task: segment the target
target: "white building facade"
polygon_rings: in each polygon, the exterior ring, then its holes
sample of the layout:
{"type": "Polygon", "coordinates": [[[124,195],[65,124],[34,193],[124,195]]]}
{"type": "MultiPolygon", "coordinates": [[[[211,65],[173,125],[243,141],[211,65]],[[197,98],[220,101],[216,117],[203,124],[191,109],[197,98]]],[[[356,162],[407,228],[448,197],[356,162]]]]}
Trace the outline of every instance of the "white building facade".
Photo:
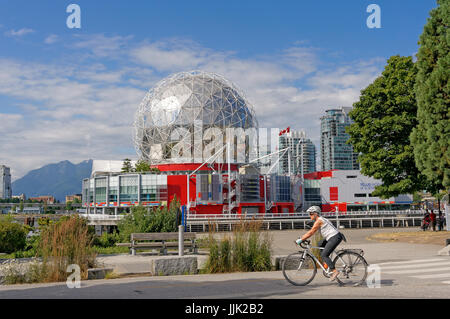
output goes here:
{"type": "Polygon", "coordinates": [[[385,199],[372,195],[376,186],[381,185],[381,181],[361,174],[359,170],[332,170],[330,171],[312,173],[305,176],[305,192],[306,206],[320,204],[323,211],[335,211],[337,206],[339,211],[378,210],[389,210],[408,209],[413,200],[411,195],[407,194],[385,199]]]}

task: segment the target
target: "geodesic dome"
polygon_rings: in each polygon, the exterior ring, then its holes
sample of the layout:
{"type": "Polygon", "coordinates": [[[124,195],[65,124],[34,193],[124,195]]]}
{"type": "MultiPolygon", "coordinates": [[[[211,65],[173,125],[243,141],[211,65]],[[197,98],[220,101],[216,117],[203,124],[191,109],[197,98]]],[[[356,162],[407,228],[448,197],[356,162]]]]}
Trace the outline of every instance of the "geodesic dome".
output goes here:
{"type": "Polygon", "coordinates": [[[226,128],[240,128],[246,130],[252,128],[257,129],[258,125],[253,108],[245,98],[241,90],[220,75],[198,71],[178,73],[162,80],[146,94],[137,111],[134,124],[135,134],[134,140],[136,150],[140,158],[152,163],[191,162],[201,162],[207,159],[202,155],[205,145],[203,139],[199,143],[198,139],[209,128],[217,129],[225,135],[226,128]]]}

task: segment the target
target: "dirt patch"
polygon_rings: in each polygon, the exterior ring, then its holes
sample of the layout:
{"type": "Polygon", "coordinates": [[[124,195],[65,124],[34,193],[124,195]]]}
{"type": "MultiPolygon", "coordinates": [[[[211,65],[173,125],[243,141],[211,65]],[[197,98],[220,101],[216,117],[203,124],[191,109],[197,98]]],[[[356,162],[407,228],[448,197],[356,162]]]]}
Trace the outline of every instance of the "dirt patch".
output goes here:
{"type": "Polygon", "coordinates": [[[450,239],[450,231],[435,231],[437,232],[429,231],[417,231],[415,232],[394,232],[380,233],[367,237],[367,240],[371,240],[381,242],[401,242],[423,244],[431,244],[445,246],[446,239],[450,239]]]}

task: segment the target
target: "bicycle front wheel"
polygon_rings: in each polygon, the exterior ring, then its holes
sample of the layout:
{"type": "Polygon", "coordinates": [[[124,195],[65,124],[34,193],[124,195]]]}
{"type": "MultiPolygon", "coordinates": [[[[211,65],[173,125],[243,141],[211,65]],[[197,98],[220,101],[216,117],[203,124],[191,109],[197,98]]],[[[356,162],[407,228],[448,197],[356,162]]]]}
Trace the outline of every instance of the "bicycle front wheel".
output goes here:
{"type": "Polygon", "coordinates": [[[340,284],[348,286],[357,286],[361,285],[365,281],[367,274],[367,269],[368,265],[366,261],[360,254],[353,252],[346,251],[340,254],[336,257],[334,261],[335,267],[341,273],[337,278],[337,280],[340,284]]]}
{"type": "Polygon", "coordinates": [[[317,270],[317,266],[315,262],[311,256],[302,252],[298,252],[289,255],[285,259],[282,265],[282,270],[283,274],[287,281],[294,285],[298,286],[302,286],[306,285],[312,281],[316,274],[317,270]]]}

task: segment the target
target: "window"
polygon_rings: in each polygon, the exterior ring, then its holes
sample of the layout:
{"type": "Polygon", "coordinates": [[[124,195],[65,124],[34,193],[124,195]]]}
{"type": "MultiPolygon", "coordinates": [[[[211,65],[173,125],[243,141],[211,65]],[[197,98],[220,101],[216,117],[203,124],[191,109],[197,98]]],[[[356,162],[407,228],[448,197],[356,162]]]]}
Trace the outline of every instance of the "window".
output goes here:
{"type": "Polygon", "coordinates": [[[354,194],[354,197],[367,197],[367,194],[365,193],[358,193],[354,194]]]}
{"type": "Polygon", "coordinates": [[[134,202],[138,201],[138,177],[136,176],[121,176],[120,181],[120,185],[119,189],[120,193],[120,201],[127,202],[134,202]]]}
{"type": "Polygon", "coordinates": [[[352,178],[356,178],[358,177],[354,175],[350,175],[345,177],[349,178],[348,179],[352,178]]]}
{"type": "Polygon", "coordinates": [[[330,194],[330,201],[338,201],[338,187],[331,187],[329,188],[330,194]]]}

